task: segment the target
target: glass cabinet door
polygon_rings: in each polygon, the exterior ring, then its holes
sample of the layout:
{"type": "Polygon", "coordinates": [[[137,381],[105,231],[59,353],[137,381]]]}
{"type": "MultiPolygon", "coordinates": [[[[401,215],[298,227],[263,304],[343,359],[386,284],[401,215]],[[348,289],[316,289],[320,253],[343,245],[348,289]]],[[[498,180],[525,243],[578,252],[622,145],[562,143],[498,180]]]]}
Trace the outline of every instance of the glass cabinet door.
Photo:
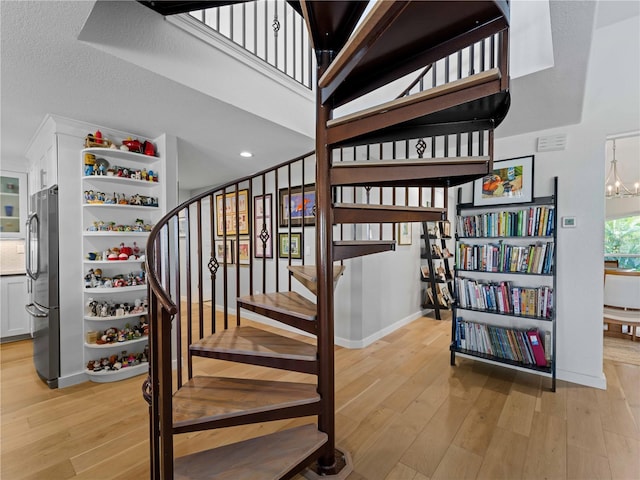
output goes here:
{"type": "Polygon", "coordinates": [[[0,236],[17,238],[24,237],[24,226],[28,211],[26,185],[26,174],[10,172],[0,172],[0,236]]]}

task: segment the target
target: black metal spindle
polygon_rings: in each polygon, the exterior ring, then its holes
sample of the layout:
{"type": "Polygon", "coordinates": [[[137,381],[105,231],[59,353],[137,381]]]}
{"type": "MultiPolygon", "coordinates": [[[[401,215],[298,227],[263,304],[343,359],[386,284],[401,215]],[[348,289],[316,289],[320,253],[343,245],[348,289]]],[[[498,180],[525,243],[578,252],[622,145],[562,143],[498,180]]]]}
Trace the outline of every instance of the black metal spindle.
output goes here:
{"type": "Polygon", "coordinates": [[[202,204],[200,199],[196,204],[197,226],[197,260],[198,289],[198,298],[199,304],[198,313],[199,339],[204,338],[204,314],[202,306],[203,304],[203,290],[201,287],[203,283],[203,276],[202,237],[202,204]]]}

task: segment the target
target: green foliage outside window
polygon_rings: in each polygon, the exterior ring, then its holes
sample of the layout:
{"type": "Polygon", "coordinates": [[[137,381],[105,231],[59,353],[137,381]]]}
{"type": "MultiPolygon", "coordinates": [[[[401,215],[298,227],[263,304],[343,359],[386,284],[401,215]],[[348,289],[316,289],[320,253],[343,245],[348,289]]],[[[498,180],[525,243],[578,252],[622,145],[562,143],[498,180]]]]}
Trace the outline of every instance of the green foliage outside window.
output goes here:
{"type": "MultiPolygon", "coordinates": [[[[634,216],[620,219],[610,220],[605,222],[605,254],[635,254],[640,255],[640,216],[634,216]]],[[[623,257],[607,256],[608,259],[619,259],[619,268],[632,268],[636,270],[640,270],[640,257],[623,257]]]]}

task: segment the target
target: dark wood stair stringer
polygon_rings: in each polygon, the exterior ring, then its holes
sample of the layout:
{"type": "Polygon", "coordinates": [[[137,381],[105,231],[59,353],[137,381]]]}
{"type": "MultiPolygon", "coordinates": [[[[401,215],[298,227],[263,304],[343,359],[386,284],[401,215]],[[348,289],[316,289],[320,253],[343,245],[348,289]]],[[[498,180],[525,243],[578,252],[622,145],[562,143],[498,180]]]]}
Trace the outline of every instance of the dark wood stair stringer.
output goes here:
{"type": "Polygon", "coordinates": [[[389,205],[367,204],[350,204],[342,203],[333,205],[333,222],[336,224],[346,223],[350,224],[367,223],[386,223],[405,222],[436,221],[441,219],[444,209],[440,208],[389,205]]]}

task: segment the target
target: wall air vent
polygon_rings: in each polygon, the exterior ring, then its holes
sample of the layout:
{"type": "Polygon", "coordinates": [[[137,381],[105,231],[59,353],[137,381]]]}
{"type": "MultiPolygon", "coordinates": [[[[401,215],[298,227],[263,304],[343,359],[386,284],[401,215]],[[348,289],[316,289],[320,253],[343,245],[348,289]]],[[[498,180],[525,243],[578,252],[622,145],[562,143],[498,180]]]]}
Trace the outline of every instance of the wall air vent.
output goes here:
{"type": "Polygon", "coordinates": [[[538,137],[537,142],[537,152],[558,151],[566,149],[566,141],[567,137],[566,134],[558,134],[556,135],[551,135],[542,137],[538,137]]]}

